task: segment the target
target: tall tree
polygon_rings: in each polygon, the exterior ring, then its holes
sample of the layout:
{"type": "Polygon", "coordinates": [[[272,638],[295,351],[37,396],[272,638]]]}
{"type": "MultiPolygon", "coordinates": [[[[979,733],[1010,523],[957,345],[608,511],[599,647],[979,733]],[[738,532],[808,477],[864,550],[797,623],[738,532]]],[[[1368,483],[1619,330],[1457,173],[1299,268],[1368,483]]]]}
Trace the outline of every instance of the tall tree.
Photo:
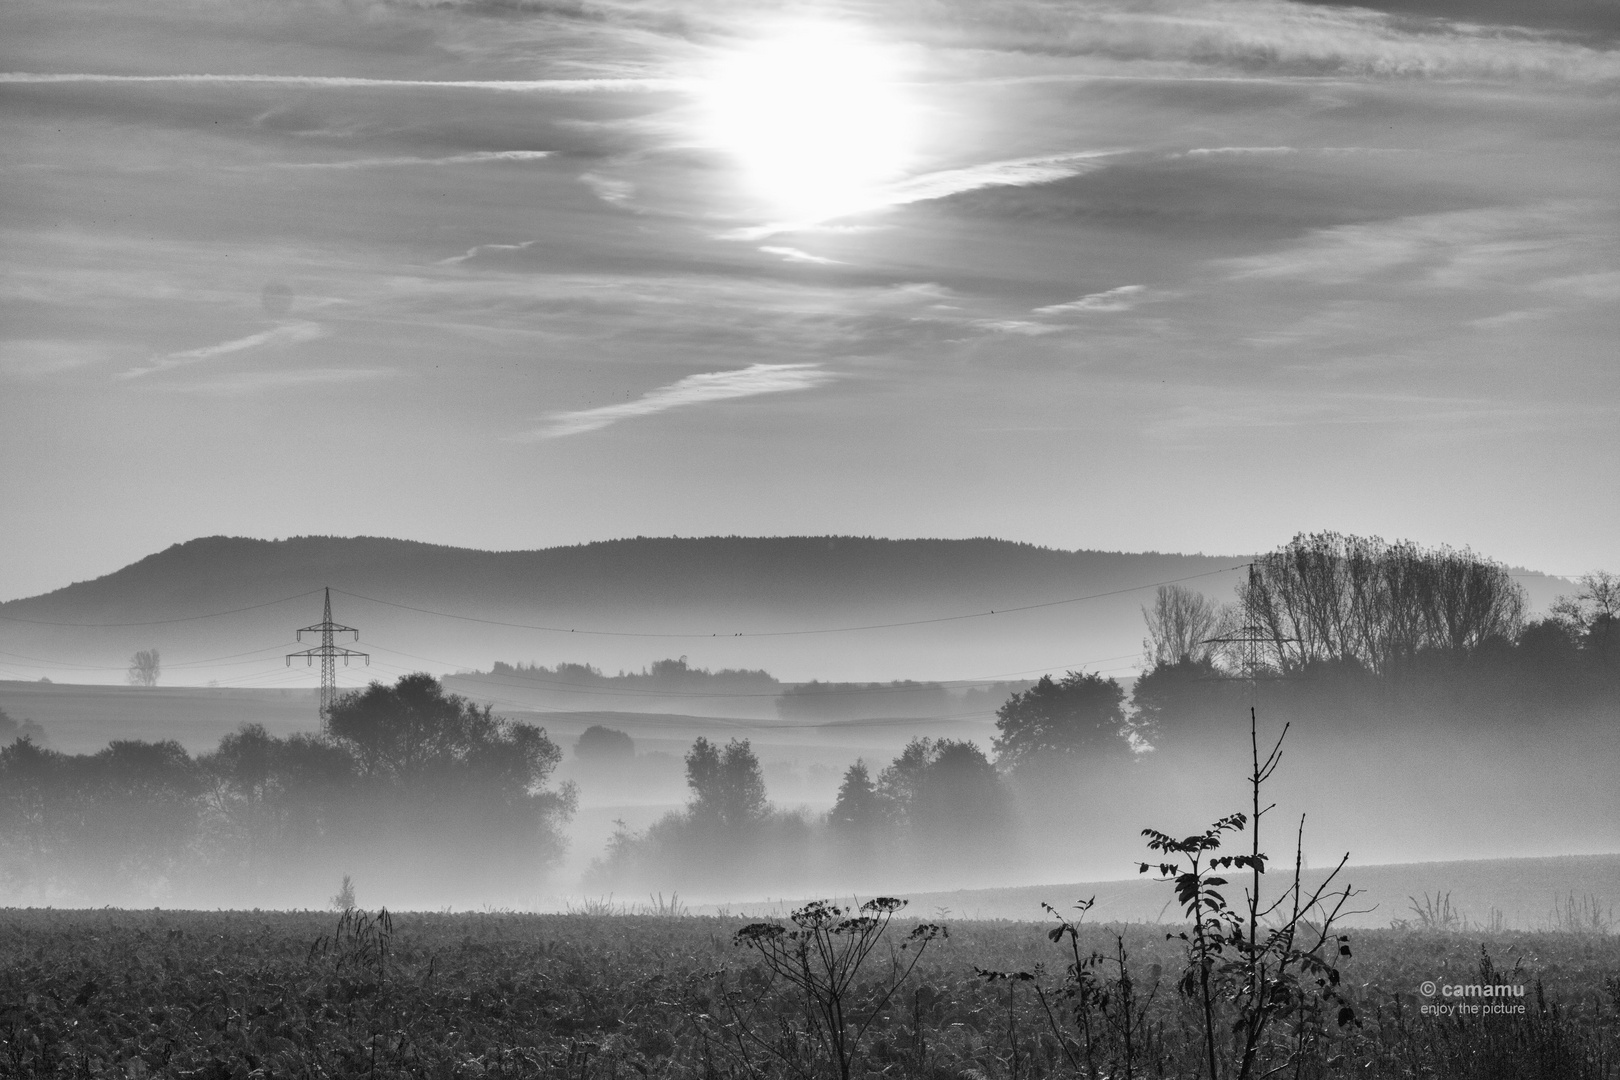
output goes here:
{"type": "Polygon", "coordinates": [[[1267,666],[1288,673],[1324,663],[1340,668],[1358,666],[1382,675],[1398,674],[1422,654],[1448,654],[1460,658],[1492,642],[1511,642],[1523,627],[1526,594],[1503,566],[1464,549],[1423,548],[1409,542],[1389,544],[1376,537],[1356,537],[1329,532],[1297,536],[1284,547],[1256,559],[1239,595],[1244,621],[1261,633],[1267,666]]]}
{"type": "Polygon", "coordinates": [[[864,760],[859,759],[845,771],[834,805],[828,816],[828,823],[834,829],[848,834],[868,831],[882,824],[887,816],[885,802],[871,776],[864,760]]]}
{"type": "Polygon", "coordinates": [[[1611,664],[1620,659],[1620,575],[1597,569],[1578,578],[1579,591],[1572,595],[1561,596],[1551,605],[1552,618],[1568,629],[1589,657],[1605,664],[1611,664]]]}
{"type": "Polygon", "coordinates": [[[1202,593],[1179,585],[1166,585],[1157,589],[1152,607],[1142,609],[1147,631],[1143,644],[1145,658],[1149,667],[1165,664],[1176,665],[1188,662],[1202,663],[1212,660],[1220,646],[1211,640],[1221,635],[1231,621],[1229,613],[1202,593]]]}
{"type": "Polygon", "coordinates": [[[1246,697],[1235,682],[1209,660],[1188,659],[1177,663],[1159,663],[1138,677],[1132,687],[1133,727],[1140,736],[1156,748],[1189,741],[1205,735],[1225,737],[1231,730],[1224,725],[1237,718],[1246,718],[1246,697]]]}
{"type": "Polygon", "coordinates": [[[1047,674],[1026,692],[1013,694],[996,712],[998,735],[993,742],[998,764],[1015,773],[1042,766],[1055,766],[1091,757],[1126,754],[1130,748],[1123,709],[1124,691],[1114,679],[1071,671],[1056,682],[1047,674]]]}
{"type": "Polygon", "coordinates": [[[762,770],[748,740],[732,740],[722,749],[703,737],[699,737],[686,757],[687,783],[692,792],[689,808],[692,819],[706,826],[717,826],[727,831],[739,831],[764,819],[769,811],[762,770]]]}
{"type": "MultiPolygon", "coordinates": [[[[540,866],[560,854],[564,844],[562,826],[575,810],[576,796],[571,783],[554,790],[546,787],[563,754],[541,728],[494,715],[491,709],[446,692],[436,678],[423,672],[402,676],[392,688],[377,682],[341,697],[331,709],[327,730],[332,741],[352,754],[369,791],[368,806],[387,809],[407,831],[401,842],[435,837],[446,857],[457,846],[475,841],[520,849],[531,858],[514,860],[514,869],[540,866]]],[[[477,853],[465,847],[469,860],[477,853]]]]}

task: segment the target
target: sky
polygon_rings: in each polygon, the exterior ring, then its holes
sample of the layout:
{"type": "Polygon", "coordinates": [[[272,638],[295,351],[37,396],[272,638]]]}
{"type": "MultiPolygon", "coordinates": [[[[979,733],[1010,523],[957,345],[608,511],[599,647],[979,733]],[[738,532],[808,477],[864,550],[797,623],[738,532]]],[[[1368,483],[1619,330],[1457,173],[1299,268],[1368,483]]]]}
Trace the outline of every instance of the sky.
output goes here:
{"type": "Polygon", "coordinates": [[[1384,10],[1279,0],[902,0],[837,4],[650,0],[483,3],[10,0],[0,23],[0,600],[56,589],[199,535],[373,534],[501,550],[639,535],[800,534],[1003,537],[1057,547],[1248,554],[1320,528],[1450,544],[1558,575],[1620,565],[1620,199],[1620,3],[1394,2],[1384,10]]]}

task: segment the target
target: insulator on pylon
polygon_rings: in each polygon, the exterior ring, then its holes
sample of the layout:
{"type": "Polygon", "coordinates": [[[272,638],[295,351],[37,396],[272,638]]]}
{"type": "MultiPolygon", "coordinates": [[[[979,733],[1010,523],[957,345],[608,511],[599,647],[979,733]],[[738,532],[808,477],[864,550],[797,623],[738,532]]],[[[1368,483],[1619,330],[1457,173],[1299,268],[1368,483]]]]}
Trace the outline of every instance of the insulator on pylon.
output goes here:
{"type": "Polygon", "coordinates": [[[334,644],[334,635],[340,633],[353,633],[358,642],[358,629],[334,623],[331,616],[330,588],[326,588],[322,623],[297,630],[297,639],[301,644],[303,632],[320,633],[322,642],[318,647],[287,655],[288,666],[294,656],[303,656],[306,660],[306,666],[312,666],[315,658],[321,658],[322,665],[319,712],[323,725],[328,721],[331,708],[337,697],[335,677],[335,659],[341,655],[347,667],[352,657],[363,657],[369,667],[369,654],[343,648],[334,644]]]}

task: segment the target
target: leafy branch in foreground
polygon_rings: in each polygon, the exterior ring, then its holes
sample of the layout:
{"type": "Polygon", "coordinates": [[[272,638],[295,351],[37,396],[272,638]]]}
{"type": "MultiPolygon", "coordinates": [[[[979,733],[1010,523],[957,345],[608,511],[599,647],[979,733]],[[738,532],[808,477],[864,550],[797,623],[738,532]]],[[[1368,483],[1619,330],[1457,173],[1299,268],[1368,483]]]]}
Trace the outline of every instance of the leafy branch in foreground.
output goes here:
{"type": "Polygon", "coordinates": [[[1328,1011],[1339,1028],[1358,1022],[1354,1008],[1340,992],[1339,958],[1351,956],[1348,936],[1333,932],[1355,890],[1348,885],[1334,886],[1349,857],[1347,853],[1319,885],[1309,890],[1302,882],[1304,817],[1298,827],[1292,880],[1269,905],[1262,902],[1260,884],[1268,859],[1260,847],[1260,821],[1275,805],[1261,806],[1261,788],[1279,766],[1287,724],[1267,756],[1260,757],[1256,717],[1251,707],[1251,816],[1239,812],[1219,819],[1204,832],[1179,839],[1153,829],[1142,830],[1150,849],[1167,857],[1157,864],[1141,863],[1141,874],[1154,870],[1173,885],[1189,929],[1173,936],[1187,943],[1187,964],[1177,988],[1200,1012],[1201,1055],[1210,1080],[1268,1077],[1296,1064],[1329,1035],[1328,1011]],[[1221,889],[1230,882],[1221,872],[1249,870],[1253,878],[1241,906],[1232,905],[1221,889]],[[1226,836],[1249,829],[1251,844],[1248,854],[1217,855],[1226,836]]]}

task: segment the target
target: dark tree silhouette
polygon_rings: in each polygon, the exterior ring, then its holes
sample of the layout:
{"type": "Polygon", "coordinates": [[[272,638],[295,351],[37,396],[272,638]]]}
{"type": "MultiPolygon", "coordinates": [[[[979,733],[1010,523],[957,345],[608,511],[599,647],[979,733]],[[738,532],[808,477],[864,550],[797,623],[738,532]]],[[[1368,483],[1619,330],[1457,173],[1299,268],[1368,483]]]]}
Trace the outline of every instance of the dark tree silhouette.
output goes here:
{"type": "Polygon", "coordinates": [[[714,827],[730,832],[737,832],[764,819],[769,812],[762,770],[748,740],[731,740],[723,749],[699,736],[686,757],[687,783],[693,794],[688,808],[693,822],[705,828],[714,827]]]}
{"type": "Polygon", "coordinates": [[[1004,842],[1010,839],[1007,833],[1010,809],[997,769],[978,746],[970,741],[942,739],[934,743],[928,766],[921,776],[911,810],[914,828],[926,839],[952,844],[965,841],[976,846],[998,837],[1004,842]]]}
{"type": "Polygon", "coordinates": [[[217,750],[198,759],[199,768],[206,779],[206,800],[212,819],[214,860],[247,875],[248,882],[257,887],[290,859],[307,858],[312,851],[351,839],[347,835],[360,794],[355,787],[357,768],[348,749],[315,735],[302,732],[282,739],[268,735],[262,725],[248,724],[223,738],[217,750]]]}
{"type": "Polygon", "coordinates": [[[481,707],[456,694],[446,694],[438,680],[425,672],[402,676],[392,688],[375,681],[364,690],[343,695],[332,707],[328,728],[331,739],[350,750],[366,777],[412,784],[466,772],[528,790],[542,786],[561,759],[561,751],[539,728],[493,715],[491,706],[481,707]]]}
{"type": "Polygon", "coordinates": [[[149,742],[120,739],[84,762],[80,805],[97,823],[86,831],[86,839],[100,850],[105,868],[136,877],[166,875],[174,870],[193,836],[201,808],[196,800],[202,789],[202,778],[186,750],[176,741],[149,742]]]}
{"type": "Polygon", "coordinates": [[[437,679],[423,672],[402,676],[392,688],[377,682],[339,698],[328,717],[328,738],[353,756],[366,788],[366,804],[373,815],[385,815],[402,845],[435,847],[444,859],[478,860],[492,843],[522,857],[507,860],[513,874],[531,874],[561,853],[564,842],[561,829],[577,804],[572,784],[551,791],[545,787],[563,754],[541,728],[493,715],[492,710],[445,691],[437,679]]]}
{"type": "Polygon", "coordinates": [[[1493,639],[1513,641],[1523,627],[1526,596],[1505,568],[1466,549],[1424,548],[1410,542],[1387,543],[1380,538],[1321,533],[1297,536],[1284,547],[1256,559],[1238,594],[1244,620],[1265,637],[1267,665],[1285,673],[1299,672],[1316,663],[1356,663],[1381,676],[1397,673],[1425,653],[1444,652],[1460,658],[1493,639]]]}
{"type": "Polygon", "coordinates": [[[1011,696],[996,712],[998,734],[993,743],[999,765],[1016,772],[1108,756],[1120,756],[1130,751],[1122,705],[1125,693],[1115,680],[1070,671],[1058,682],[1045,675],[1029,690],[1011,696]]]}
{"type": "Polygon", "coordinates": [[[927,770],[934,758],[935,741],[925,737],[912,739],[898,756],[880,773],[877,783],[877,792],[894,819],[899,822],[905,821],[909,816],[927,770]]]}
{"type": "Polygon", "coordinates": [[[844,833],[868,832],[883,824],[888,818],[886,801],[880,794],[863,760],[858,759],[845,772],[834,806],[828,816],[828,823],[834,829],[844,833]]]}
{"type": "Polygon", "coordinates": [[[1559,597],[1551,608],[1552,618],[1565,627],[1578,642],[1586,660],[1596,668],[1598,674],[1612,678],[1620,673],[1620,621],[1620,575],[1598,570],[1581,576],[1578,580],[1580,588],[1577,594],[1559,597]]]}
{"type": "Polygon", "coordinates": [[[575,744],[574,753],[580,761],[606,765],[626,762],[633,758],[635,753],[634,741],[627,733],[599,725],[592,725],[583,731],[575,744]]]}
{"type": "Polygon", "coordinates": [[[918,738],[912,740],[879,777],[875,790],[889,822],[924,840],[978,844],[1007,825],[1010,808],[997,769],[974,743],[964,740],[918,738]]]}
{"type": "Polygon", "coordinates": [[[1158,664],[1137,678],[1132,690],[1133,726],[1144,739],[1156,747],[1185,742],[1206,735],[1215,736],[1235,718],[1245,715],[1247,698],[1239,684],[1218,668],[1212,660],[1205,658],[1158,664]]]}

